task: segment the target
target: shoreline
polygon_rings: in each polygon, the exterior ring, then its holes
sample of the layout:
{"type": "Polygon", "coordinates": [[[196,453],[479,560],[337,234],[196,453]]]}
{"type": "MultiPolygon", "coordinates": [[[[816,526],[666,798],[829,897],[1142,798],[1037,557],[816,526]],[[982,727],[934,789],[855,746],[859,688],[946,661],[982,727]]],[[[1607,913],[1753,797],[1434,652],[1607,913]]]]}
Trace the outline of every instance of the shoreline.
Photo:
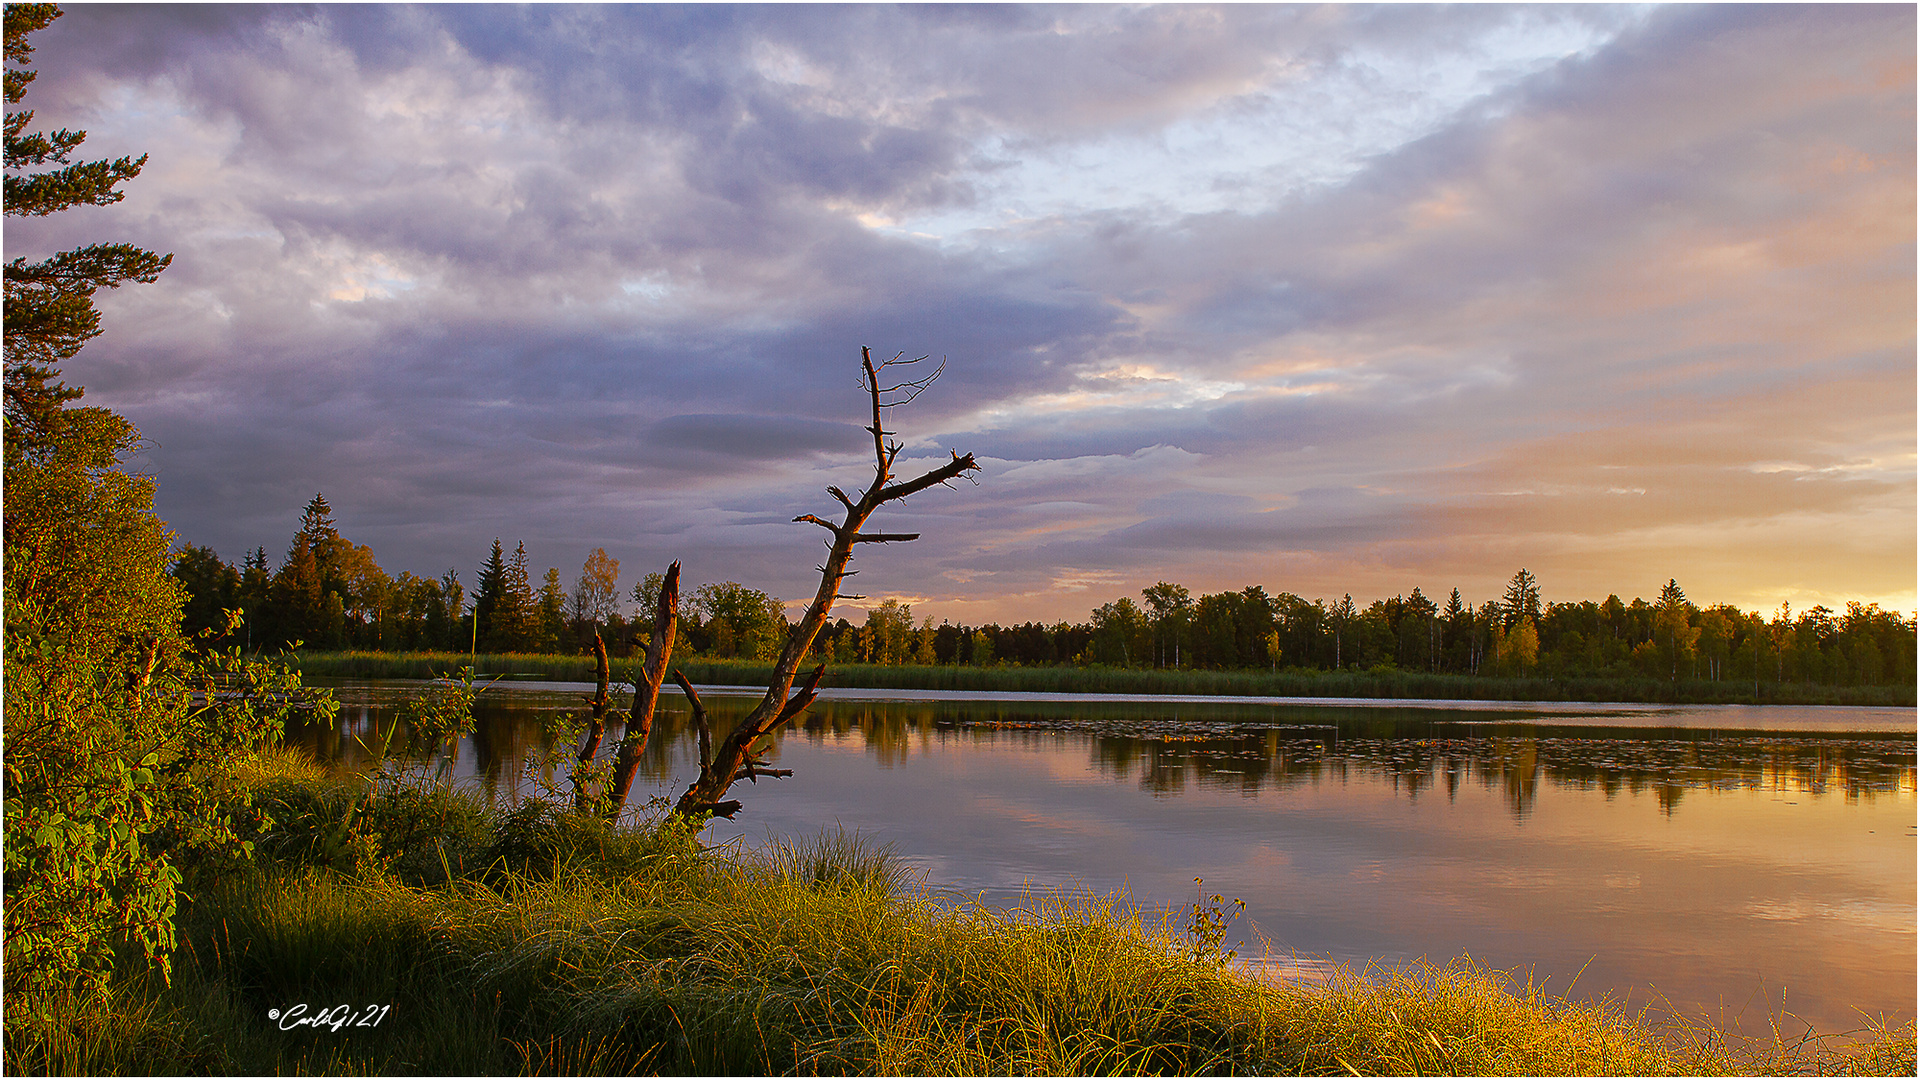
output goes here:
{"type": "MultiPolygon", "coordinates": [[[[1074,694],[1069,700],[1130,700],[1302,705],[1366,704],[1432,708],[1434,702],[1576,707],[1796,705],[1912,709],[1917,705],[1914,686],[1838,686],[1761,682],[1757,696],[1751,684],[1694,680],[1667,681],[1643,678],[1479,676],[1380,669],[1366,671],[1145,669],[1093,667],[973,667],[851,664],[830,666],[820,696],[828,698],[853,692],[911,691],[955,696],[948,700],[1008,700],[977,695],[1021,695],[1024,700],[1049,700],[1035,695],[1074,694]]],[[[593,682],[594,660],[586,656],[521,654],[393,653],[356,651],[290,654],[280,660],[309,678],[434,678],[473,664],[479,671],[549,684],[593,682]]],[[[762,662],[678,656],[672,663],[700,687],[764,686],[772,667],[762,662]]],[[[616,683],[631,662],[614,662],[616,683]]]]}

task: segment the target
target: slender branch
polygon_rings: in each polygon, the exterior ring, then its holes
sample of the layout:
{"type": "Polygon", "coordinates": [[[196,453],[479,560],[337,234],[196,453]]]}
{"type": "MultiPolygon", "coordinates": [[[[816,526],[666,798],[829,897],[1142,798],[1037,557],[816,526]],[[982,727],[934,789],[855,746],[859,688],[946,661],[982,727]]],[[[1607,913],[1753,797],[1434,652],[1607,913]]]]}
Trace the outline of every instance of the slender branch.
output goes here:
{"type": "Polygon", "coordinates": [[[874,543],[901,542],[917,540],[921,534],[915,533],[890,534],[886,533],[857,534],[850,539],[855,543],[874,543]]]}
{"type": "Polygon", "coordinates": [[[672,674],[672,678],[681,689],[689,701],[698,736],[700,764],[703,770],[711,763],[711,729],[701,701],[693,686],[680,670],[676,668],[672,674]]]}
{"type": "Polygon", "coordinates": [[[749,761],[746,766],[736,773],[733,779],[736,783],[739,779],[746,779],[757,784],[757,777],[764,776],[772,778],[785,778],[793,776],[793,771],[789,769],[773,769],[765,768],[763,764],[749,761]]]}
{"type": "Polygon", "coordinates": [[[825,528],[837,534],[841,530],[841,526],[811,514],[805,514],[793,518],[793,522],[809,522],[825,528]]]}

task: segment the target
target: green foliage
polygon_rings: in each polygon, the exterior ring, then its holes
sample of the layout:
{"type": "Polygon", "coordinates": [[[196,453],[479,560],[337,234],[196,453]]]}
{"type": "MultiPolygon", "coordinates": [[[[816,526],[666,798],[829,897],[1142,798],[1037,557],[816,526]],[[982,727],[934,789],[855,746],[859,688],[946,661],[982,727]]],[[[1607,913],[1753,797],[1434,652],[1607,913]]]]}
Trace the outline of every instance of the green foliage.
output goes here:
{"type": "MultiPolygon", "coordinates": [[[[170,975],[180,883],[194,869],[228,867],[252,854],[248,835],[264,823],[235,769],[299,708],[332,709],[330,698],[301,689],[298,673],[227,650],[196,655],[180,629],[184,589],[170,572],[172,537],[152,511],[153,481],[118,468],[140,439],[132,424],[106,410],[67,407],[80,393],[51,381],[63,361],[99,330],[91,292],[127,280],[151,281],[167,261],[122,245],[93,245],[31,265],[17,259],[6,265],[6,499],[4,513],[4,766],[6,1017],[9,1036],[83,1003],[103,1001],[118,961],[138,955],[153,964],[163,982],[170,975]]],[[[39,214],[118,201],[114,186],[138,173],[139,161],[69,165],[66,158],[84,134],[25,135],[30,112],[7,112],[6,163],[10,171],[53,161],[63,169],[6,177],[6,214],[39,214]]],[[[7,61],[18,65],[31,56],[26,36],[59,16],[50,5],[10,5],[5,14],[7,61]]],[[[7,70],[7,103],[18,104],[33,73],[7,70]]],[[[202,645],[238,624],[225,617],[202,645]]]]}
{"type": "MultiPolygon", "coordinates": [[[[232,774],[231,764],[279,733],[284,717],[297,708],[333,709],[330,698],[300,687],[298,673],[228,652],[216,652],[203,661],[151,664],[129,686],[124,672],[102,659],[79,665],[49,637],[19,633],[9,617],[6,673],[5,919],[10,1009],[38,1010],[62,992],[102,993],[117,957],[131,948],[167,972],[175,942],[173,920],[183,868],[228,866],[247,858],[262,818],[232,774]]],[[[19,597],[9,588],[9,612],[19,597]]]]}
{"type": "Polygon", "coordinates": [[[708,650],[718,657],[770,660],[776,656],[785,642],[789,628],[781,602],[763,592],[730,581],[722,583],[701,585],[693,594],[693,607],[706,618],[695,632],[703,634],[708,650]]]}
{"type": "Polygon", "coordinates": [[[471,730],[473,722],[473,703],[485,686],[475,686],[475,673],[472,667],[463,666],[453,675],[442,675],[417,693],[409,695],[399,714],[419,739],[448,751],[454,749],[458,738],[471,730]]]}
{"type": "Polygon", "coordinates": [[[189,544],[175,556],[170,573],[180,583],[185,597],[181,627],[183,633],[191,637],[206,631],[224,631],[227,624],[226,611],[242,609],[242,576],[236,569],[223,561],[213,549],[189,544]]]}

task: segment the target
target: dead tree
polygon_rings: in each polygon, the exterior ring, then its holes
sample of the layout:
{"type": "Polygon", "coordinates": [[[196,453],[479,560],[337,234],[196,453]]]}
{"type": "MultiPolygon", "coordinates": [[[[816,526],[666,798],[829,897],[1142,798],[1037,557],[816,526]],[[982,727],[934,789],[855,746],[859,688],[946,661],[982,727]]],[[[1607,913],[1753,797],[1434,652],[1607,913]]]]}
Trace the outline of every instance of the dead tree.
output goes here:
{"type": "Polygon", "coordinates": [[[608,719],[612,715],[610,690],[611,676],[608,654],[602,636],[595,631],[595,651],[597,674],[597,689],[595,695],[587,700],[592,710],[588,727],[573,775],[576,811],[587,811],[590,800],[588,788],[591,769],[604,735],[608,719]]]}
{"type": "MultiPolygon", "coordinates": [[[[650,637],[640,643],[645,651],[644,664],[633,678],[634,696],[608,790],[608,816],[617,816],[623,808],[649,738],[659,695],[673,647],[677,626],[678,590],[680,566],[676,560],[669,567],[657,600],[650,637]]],[[[583,762],[589,760],[583,749],[583,762]]]]}
{"type": "Polygon", "coordinates": [[[796,692],[793,688],[801,666],[837,599],[864,599],[840,593],[842,582],[854,572],[845,569],[856,544],[900,542],[918,539],[919,533],[861,532],[864,525],[877,508],[978,469],[972,455],[952,455],[950,461],[911,480],[895,483],[892,466],[901,448],[882,426],[882,411],[911,401],[940,375],[939,368],[923,378],[882,385],[890,368],[911,366],[927,359],[904,360],[899,356],[876,365],[868,348],[861,348],[865,389],[869,399],[875,463],[874,479],[857,501],[835,486],[826,489],[845,509],[845,519],[838,524],[807,513],[792,520],[818,525],[830,533],[828,558],[818,569],[821,583],[807,610],[788,635],[763,699],[718,747],[711,747],[704,712],[690,683],[676,671],[675,677],[689,698],[702,739],[702,768],[699,776],[679,799],[673,813],[699,821],[711,816],[732,816],[742,804],[723,798],[736,780],[788,775],[788,770],[770,770],[754,757],[759,742],[798,715],[813,701],[826,666],[824,662],[809,673],[796,692]]]}

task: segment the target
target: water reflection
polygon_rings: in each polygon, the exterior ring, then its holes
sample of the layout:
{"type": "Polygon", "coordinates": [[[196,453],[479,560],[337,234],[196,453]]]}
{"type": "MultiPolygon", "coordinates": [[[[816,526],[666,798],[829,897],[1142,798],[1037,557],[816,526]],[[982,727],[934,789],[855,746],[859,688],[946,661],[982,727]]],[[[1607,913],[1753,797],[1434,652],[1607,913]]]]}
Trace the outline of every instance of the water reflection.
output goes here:
{"type": "MultiPolygon", "coordinates": [[[[1886,716],[1866,715],[1858,732],[1834,709],[1806,732],[1761,709],[1696,712],[1672,729],[1648,709],[1602,719],[1522,710],[1059,702],[821,701],[771,752],[795,777],[751,788],[741,820],[710,825],[709,841],[816,832],[837,822],[892,843],[934,883],[993,900],[1011,899],[1025,885],[1127,891],[1139,902],[1177,911],[1194,899],[1192,880],[1249,902],[1240,931],[1265,933],[1279,948],[1351,963],[1452,958],[1464,950],[1497,967],[1525,965],[1560,989],[1580,970],[1579,995],[1614,994],[1643,1004],[1657,992],[1685,1009],[1781,1002],[1826,1031],[1857,1025],[1856,1008],[1905,1020],[1914,1014],[1916,752],[1912,732],[1888,733],[1886,716]],[[1712,716],[1743,719],[1744,729],[1707,725],[1712,716]]],[[[527,771],[556,746],[551,723],[580,705],[581,694],[519,692],[484,696],[477,731],[460,746],[453,772],[508,802],[534,789],[527,771]]],[[[357,767],[389,736],[396,753],[418,753],[394,715],[405,686],[346,687],[338,722],[293,733],[323,757],[357,767]]],[[[676,795],[696,772],[688,712],[677,696],[666,697],[640,771],[639,793],[676,795]]],[[[721,727],[744,715],[752,700],[715,694],[707,706],[721,727]]]]}
{"type": "MultiPolygon", "coordinates": [[[[1244,793],[1326,783],[1379,782],[1416,804],[1424,795],[1455,800],[1467,785],[1498,793],[1516,821],[1531,815],[1544,784],[1563,789],[1597,790],[1607,797],[1652,792],[1664,814],[1676,812],[1690,789],[1840,794],[1849,802],[1886,793],[1915,793],[1916,747],[1913,738],[1879,733],[1786,733],[1657,728],[1590,728],[1475,715],[1471,720],[1429,709],[1266,709],[1255,719],[1245,709],[1188,707],[1182,712],[1142,704],[1028,706],[958,702],[821,702],[779,739],[844,740],[857,734],[877,766],[896,769],[930,746],[991,745],[1057,750],[1084,743],[1099,774],[1162,796],[1179,796],[1192,785],[1244,793]]],[[[482,695],[473,733],[462,744],[454,775],[475,779],[495,798],[514,799],[554,748],[553,719],[577,708],[569,695],[522,691],[482,695]]],[[[290,733],[323,760],[363,768],[384,744],[397,754],[423,754],[396,716],[406,685],[345,687],[338,721],[290,733]]],[[[639,776],[657,785],[674,781],[692,735],[689,710],[669,698],[663,702],[639,776]]],[[[707,703],[709,715],[724,732],[752,706],[742,697],[717,697],[707,703]]],[[[564,782],[550,773],[536,779],[564,782]]]]}

